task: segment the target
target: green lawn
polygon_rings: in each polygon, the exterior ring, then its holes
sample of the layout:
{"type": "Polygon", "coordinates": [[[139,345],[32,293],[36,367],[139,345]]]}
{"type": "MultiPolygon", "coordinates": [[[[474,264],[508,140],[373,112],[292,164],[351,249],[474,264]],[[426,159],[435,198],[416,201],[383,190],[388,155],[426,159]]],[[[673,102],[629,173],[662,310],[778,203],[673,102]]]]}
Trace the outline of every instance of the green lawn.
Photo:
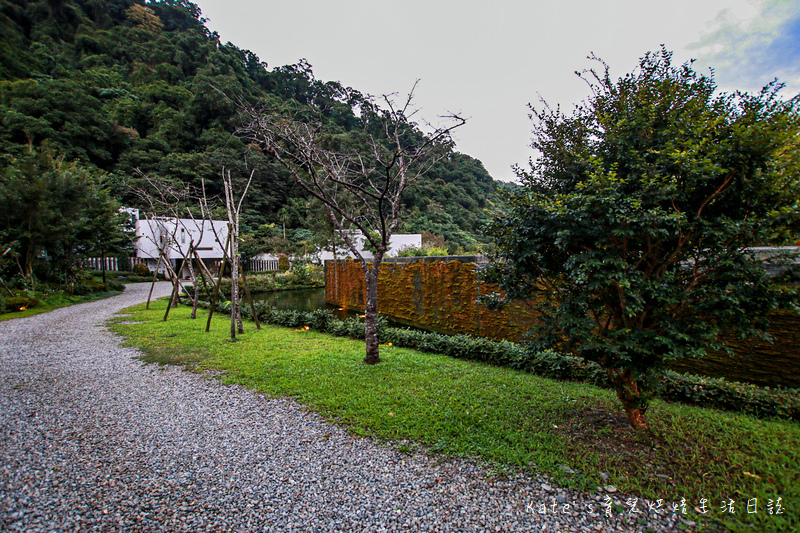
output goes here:
{"type": "Polygon", "coordinates": [[[142,305],[124,311],[134,315],[112,321],[144,321],[137,324],[117,324],[112,326],[145,352],[144,362],[185,365],[189,368],[223,370],[220,379],[227,383],[238,383],[271,396],[291,396],[333,422],[347,426],[353,434],[394,442],[403,452],[418,448],[449,455],[478,457],[492,464],[495,476],[511,471],[535,469],[552,476],[557,483],[595,492],[599,485],[613,485],[622,491],[671,502],[685,498],[692,508],[706,498],[708,513],[699,518],[713,526],[736,531],[800,531],[800,424],[786,421],[764,421],[747,416],[654,401],[648,413],[651,432],[639,435],[630,429],[613,392],[582,384],[552,381],[521,372],[389,346],[381,346],[382,364],[363,366],[364,342],[305,331],[266,325],[258,332],[252,323],[245,323],[246,333],[235,342],[229,340],[229,316],[216,316],[210,333],[204,333],[205,319],[189,320],[189,308],[172,309],[167,323],[162,321],[166,302],[159,300],[147,312],[142,305]],[[783,515],[769,515],[768,501],[780,499],[783,515]],[[734,500],[735,516],[721,511],[722,500],[734,500]],[[758,497],[758,514],[747,514],[747,502],[758,497]],[[608,473],[608,481],[601,481],[600,472],[608,473]]]}

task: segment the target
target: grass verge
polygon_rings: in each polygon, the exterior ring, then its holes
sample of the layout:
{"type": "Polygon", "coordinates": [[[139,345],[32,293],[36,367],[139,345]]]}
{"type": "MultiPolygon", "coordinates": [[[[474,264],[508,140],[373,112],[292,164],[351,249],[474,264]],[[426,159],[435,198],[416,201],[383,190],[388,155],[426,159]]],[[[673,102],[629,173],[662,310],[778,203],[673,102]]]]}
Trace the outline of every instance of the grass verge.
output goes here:
{"type": "Polygon", "coordinates": [[[614,393],[588,385],[553,381],[517,371],[384,345],[379,366],[362,365],[364,342],[307,331],[265,325],[259,332],[249,323],[237,342],[229,342],[229,317],[215,318],[211,333],[204,333],[205,319],[189,320],[189,308],[171,309],[169,321],[161,321],[166,303],[160,300],[147,311],[142,304],[124,311],[133,315],[112,321],[114,329],[144,351],[144,362],[182,365],[195,370],[216,369],[225,383],[237,383],[275,397],[291,396],[335,423],[346,425],[353,434],[401,443],[403,451],[421,447],[430,452],[478,458],[493,464],[496,474],[516,470],[536,470],[553,478],[559,484],[593,492],[600,486],[614,485],[621,491],[668,503],[686,500],[688,517],[707,525],[708,530],[743,531],[800,531],[800,425],[794,422],[756,419],[749,416],[654,401],[648,413],[650,432],[638,434],[629,428],[614,393]],[[757,498],[757,513],[747,513],[752,500],[757,498]],[[769,514],[769,504],[776,511],[779,497],[782,514],[769,514]],[[729,513],[731,499],[735,513],[729,513]]]}
{"type": "Polygon", "coordinates": [[[51,297],[44,296],[36,306],[27,308],[23,311],[18,311],[0,314],[0,321],[26,317],[48,312],[60,308],[72,305],[89,302],[102,299],[121,294],[121,291],[110,291],[106,292],[100,292],[82,296],[73,296],[61,294],[55,295],[51,297]]]}

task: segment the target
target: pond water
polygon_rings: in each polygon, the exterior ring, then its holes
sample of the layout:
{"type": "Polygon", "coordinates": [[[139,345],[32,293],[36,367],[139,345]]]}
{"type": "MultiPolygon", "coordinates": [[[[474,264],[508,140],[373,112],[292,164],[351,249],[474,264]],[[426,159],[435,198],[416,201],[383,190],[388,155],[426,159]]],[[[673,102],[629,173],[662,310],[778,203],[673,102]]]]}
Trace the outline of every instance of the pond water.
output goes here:
{"type": "Polygon", "coordinates": [[[325,289],[324,288],[296,290],[287,290],[253,294],[253,300],[263,302],[282,310],[296,310],[306,312],[321,309],[329,309],[332,307],[327,306],[325,300],[325,289]]]}
{"type": "MultiPolygon", "coordinates": [[[[325,296],[325,287],[312,289],[275,291],[253,294],[253,300],[263,302],[282,310],[295,310],[307,312],[323,309],[331,311],[336,318],[342,319],[360,316],[364,314],[354,310],[348,310],[326,303],[325,296]]],[[[398,327],[416,329],[423,329],[408,324],[399,322],[387,317],[389,327],[398,327]]]]}

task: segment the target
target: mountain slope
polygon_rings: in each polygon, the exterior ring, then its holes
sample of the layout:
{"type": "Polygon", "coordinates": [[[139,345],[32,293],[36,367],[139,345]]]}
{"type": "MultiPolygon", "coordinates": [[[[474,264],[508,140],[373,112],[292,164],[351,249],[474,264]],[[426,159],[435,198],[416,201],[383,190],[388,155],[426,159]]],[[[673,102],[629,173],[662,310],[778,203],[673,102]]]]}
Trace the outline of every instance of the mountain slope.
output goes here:
{"type": "MultiPolygon", "coordinates": [[[[109,173],[115,196],[122,202],[133,206],[138,201],[123,184],[136,182],[136,168],[149,175],[195,185],[205,180],[210,194],[221,193],[219,175],[223,166],[241,181],[255,168],[255,180],[243,221],[246,230],[253,231],[264,224],[285,222],[291,227],[305,226],[306,200],[287,174],[265,155],[249,149],[234,134],[237,123],[236,107],[230,99],[278,104],[291,100],[317,109],[344,132],[360,126],[354,109],[361,95],[336,83],[317,80],[306,62],[270,69],[254,53],[222,42],[206,28],[198,6],[188,1],[164,0],[146,3],[141,0],[0,0],[0,52],[0,108],[3,128],[0,132],[0,164],[6,166],[31,149],[44,149],[109,173]]],[[[469,248],[484,218],[482,210],[497,201],[497,186],[479,161],[455,151],[431,171],[405,199],[409,209],[403,230],[431,231],[469,248]]]]}

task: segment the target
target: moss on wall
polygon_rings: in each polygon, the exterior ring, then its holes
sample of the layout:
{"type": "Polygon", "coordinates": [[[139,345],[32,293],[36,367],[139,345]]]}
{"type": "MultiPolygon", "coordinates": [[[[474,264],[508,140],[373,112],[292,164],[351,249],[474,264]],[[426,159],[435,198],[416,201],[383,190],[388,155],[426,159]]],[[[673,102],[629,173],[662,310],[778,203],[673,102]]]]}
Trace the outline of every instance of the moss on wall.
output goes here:
{"type": "MultiPolygon", "coordinates": [[[[520,340],[537,316],[530,302],[516,302],[499,311],[492,311],[477,302],[478,295],[499,291],[498,287],[478,281],[475,264],[458,261],[419,262],[397,263],[386,262],[381,265],[378,290],[379,312],[401,321],[407,321],[435,331],[473,334],[495,339],[520,340]]],[[[330,303],[349,309],[364,310],[365,285],[363,271],[356,261],[337,262],[328,262],[326,270],[326,300],[330,303]]]]}
{"type": "Polygon", "coordinates": [[[780,311],[771,314],[768,332],[774,339],[774,343],[761,340],[751,341],[736,339],[734,335],[728,335],[727,344],[734,350],[734,356],[730,357],[724,352],[710,351],[703,359],[693,360],[677,360],[670,368],[678,371],[724,378],[734,381],[742,381],[764,386],[781,386],[793,388],[800,387],[800,315],[791,311],[780,311]]]}

